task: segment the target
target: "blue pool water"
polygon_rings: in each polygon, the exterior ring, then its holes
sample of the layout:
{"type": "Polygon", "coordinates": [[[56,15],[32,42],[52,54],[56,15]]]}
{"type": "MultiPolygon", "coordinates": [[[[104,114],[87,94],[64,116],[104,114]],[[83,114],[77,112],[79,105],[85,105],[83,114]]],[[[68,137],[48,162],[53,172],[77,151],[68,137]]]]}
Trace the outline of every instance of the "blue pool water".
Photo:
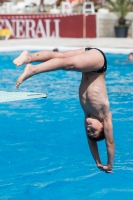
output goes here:
{"type": "MultiPolygon", "coordinates": [[[[38,75],[24,82],[18,91],[42,92],[47,93],[48,99],[42,99],[26,100],[0,104],[0,200],[95,200],[99,199],[118,200],[133,199],[133,63],[127,63],[127,54],[106,54],[108,61],[108,69],[106,77],[107,88],[113,116],[114,131],[115,147],[114,174],[105,174],[97,169],[89,150],[85,134],[83,123],[83,113],[80,106],[78,98],[78,88],[81,77],[81,73],[66,71],[56,71],[38,75]]],[[[0,90],[12,91],[16,91],[15,86],[15,81],[22,71],[23,67],[16,68],[11,62],[20,52],[5,52],[0,54],[0,90]]],[[[106,150],[104,141],[98,143],[102,162],[106,164],[106,150]]]]}

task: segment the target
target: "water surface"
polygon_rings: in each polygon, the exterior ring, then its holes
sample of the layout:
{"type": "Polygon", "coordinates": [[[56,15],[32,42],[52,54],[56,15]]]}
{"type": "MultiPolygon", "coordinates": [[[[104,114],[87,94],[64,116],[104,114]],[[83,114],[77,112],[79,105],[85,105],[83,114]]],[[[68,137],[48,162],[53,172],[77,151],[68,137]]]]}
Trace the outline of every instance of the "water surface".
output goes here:
{"type": "MultiPolygon", "coordinates": [[[[127,63],[127,55],[119,54],[106,54],[108,61],[108,69],[106,77],[107,88],[113,116],[115,147],[114,174],[106,174],[98,170],[90,153],[87,142],[84,129],[83,122],[84,115],[79,103],[78,96],[78,88],[81,78],[81,74],[77,72],[63,71],[56,71],[43,74],[37,75],[24,82],[18,91],[37,92],[42,92],[47,93],[48,99],[42,99],[26,100],[0,104],[0,183],[0,200],[64,200],[94,200],[101,199],[116,200],[120,199],[124,200],[133,198],[133,113],[133,63],[127,63]]],[[[24,66],[17,68],[12,64],[12,60],[21,52],[0,52],[0,90],[11,91],[17,91],[15,88],[15,81],[22,72],[24,66]]],[[[107,160],[106,155],[105,141],[99,142],[99,147],[102,163],[106,163],[107,160]]]]}

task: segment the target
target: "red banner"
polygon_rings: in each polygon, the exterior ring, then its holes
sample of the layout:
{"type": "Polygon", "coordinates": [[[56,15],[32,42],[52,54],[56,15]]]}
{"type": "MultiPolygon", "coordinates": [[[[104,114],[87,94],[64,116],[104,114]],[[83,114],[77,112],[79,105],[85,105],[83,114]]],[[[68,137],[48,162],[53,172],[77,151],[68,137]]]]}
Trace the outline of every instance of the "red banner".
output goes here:
{"type": "Polygon", "coordinates": [[[15,15],[0,15],[0,30],[3,29],[10,29],[12,36],[9,38],[16,38],[14,39],[20,38],[18,39],[24,38],[53,37],[57,37],[57,38],[61,37],[74,38],[84,38],[82,37],[95,38],[96,36],[96,16],[94,15],[89,15],[75,14],[71,15],[55,14],[57,15],[51,14],[50,15],[44,14],[36,14],[32,15],[26,14],[19,14],[15,15]]]}

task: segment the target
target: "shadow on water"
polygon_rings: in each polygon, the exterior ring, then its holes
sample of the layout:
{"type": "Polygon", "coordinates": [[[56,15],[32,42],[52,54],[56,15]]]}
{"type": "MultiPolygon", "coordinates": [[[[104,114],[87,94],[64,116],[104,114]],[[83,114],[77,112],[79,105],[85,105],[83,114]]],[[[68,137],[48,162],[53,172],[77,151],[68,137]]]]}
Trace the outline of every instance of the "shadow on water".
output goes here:
{"type": "MultiPolygon", "coordinates": [[[[97,169],[88,148],[83,125],[83,113],[80,106],[78,98],[78,88],[82,74],[76,72],[62,71],[52,72],[38,75],[26,81],[20,87],[19,91],[42,92],[47,93],[48,99],[42,99],[19,101],[8,103],[4,103],[0,105],[0,131],[1,135],[0,146],[0,158],[1,162],[0,169],[0,200],[45,200],[43,199],[52,200],[60,199],[65,200],[69,199],[74,200],[91,200],[102,199],[115,200],[128,198],[130,200],[133,196],[133,158],[132,154],[133,134],[133,115],[133,85],[132,81],[133,71],[132,73],[133,64],[125,62],[127,55],[123,55],[107,54],[108,63],[108,69],[106,78],[107,88],[113,116],[115,145],[115,149],[114,174],[105,174],[97,169]]],[[[11,62],[20,52],[8,52],[4,54],[0,53],[0,90],[11,91],[16,91],[15,86],[15,81],[21,73],[24,66],[17,68],[11,62]]],[[[106,150],[104,140],[98,144],[102,162],[106,164],[106,150]]]]}

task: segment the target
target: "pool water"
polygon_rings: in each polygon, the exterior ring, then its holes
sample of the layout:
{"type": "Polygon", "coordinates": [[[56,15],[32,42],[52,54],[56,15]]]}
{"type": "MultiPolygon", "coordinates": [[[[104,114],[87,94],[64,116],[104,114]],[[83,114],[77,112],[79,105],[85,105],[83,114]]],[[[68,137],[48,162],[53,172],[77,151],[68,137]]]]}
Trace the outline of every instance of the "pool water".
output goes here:
{"type": "MultiPolygon", "coordinates": [[[[95,200],[99,199],[118,200],[133,199],[133,63],[127,62],[127,54],[112,54],[106,53],[108,61],[108,69],[106,77],[107,88],[113,116],[114,131],[115,147],[114,174],[107,174],[98,170],[90,153],[85,134],[83,123],[84,116],[78,100],[78,88],[81,78],[81,74],[77,72],[63,71],[62,70],[36,75],[23,83],[18,91],[37,92],[42,92],[47,93],[48,98],[44,99],[36,99],[10,102],[0,104],[0,200],[95,200]]],[[[17,91],[15,88],[15,81],[21,73],[24,66],[16,68],[11,61],[21,52],[0,52],[0,90],[9,91],[17,91]]],[[[105,141],[99,142],[99,150],[101,157],[102,163],[106,163],[107,158],[106,154],[105,141]]]]}

